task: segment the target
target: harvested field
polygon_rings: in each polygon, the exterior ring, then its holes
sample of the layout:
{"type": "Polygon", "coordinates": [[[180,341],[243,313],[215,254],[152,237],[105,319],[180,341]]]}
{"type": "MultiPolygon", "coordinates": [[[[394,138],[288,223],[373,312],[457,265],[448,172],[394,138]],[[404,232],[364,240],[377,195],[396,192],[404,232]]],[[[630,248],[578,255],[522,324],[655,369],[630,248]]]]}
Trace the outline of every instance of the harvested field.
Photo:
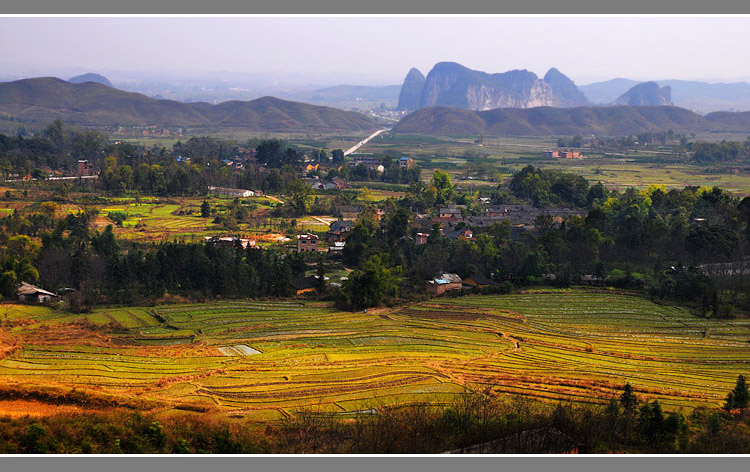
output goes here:
{"type": "Polygon", "coordinates": [[[235,346],[221,347],[217,348],[223,355],[228,356],[248,356],[256,354],[261,354],[261,352],[248,346],[244,345],[233,345],[235,346]]]}

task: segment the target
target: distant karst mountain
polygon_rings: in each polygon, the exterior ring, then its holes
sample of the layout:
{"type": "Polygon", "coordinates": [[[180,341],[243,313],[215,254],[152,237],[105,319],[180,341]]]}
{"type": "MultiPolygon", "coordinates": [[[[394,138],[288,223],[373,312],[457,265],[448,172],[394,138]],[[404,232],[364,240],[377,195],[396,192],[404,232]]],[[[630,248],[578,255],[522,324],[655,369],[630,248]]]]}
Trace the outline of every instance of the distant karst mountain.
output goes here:
{"type": "Polygon", "coordinates": [[[567,107],[588,104],[586,98],[571,80],[553,67],[542,80],[535,73],[525,70],[515,70],[494,74],[473,70],[453,62],[442,62],[435,65],[422,82],[420,71],[414,69],[410,71],[402,87],[399,108],[406,110],[437,106],[445,106],[473,110],[487,110],[497,108],[527,108],[541,106],[567,107]],[[415,101],[416,89],[422,83],[419,103],[415,101]]]}
{"type": "MultiPolygon", "coordinates": [[[[750,83],[745,82],[727,83],[710,83],[697,81],[679,80],[657,80],[656,83],[661,87],[670,85],[672,102],[677,106],[701,112],[707,112],[733,110],[737,111],[750,110],[750,83]]],[[[601,104],[612,103],[627,90],[642,82],[621,78],[602,82],[598,82],[578,87],[592,103],[601,104]]]]}
{"type": "Polygon", "coordinates": [[[634,86],[614,101],[613,104],[617,105],[634,106],[659,106],[672,105],[671,94],[671,86],[660,87],[656,82],[646,82],[634,86]]]}
{"type": "Polygon", "coordinates": [[[229,101],[215,105],[207,103],[185,103],[168,100],[157,100],[138,93],[127,92],[92,82],[75,84],[55,78],[46,77],[0,83],[0,114],[25,122],[45,124],[55,119],[82,126],[143,125],[178,126],[221,126],[241,128],[254,131],[285,132],[365,131],[375,129],[377,125],[372,118],[359,113],[279,99],[272,97],[264,97],[250,101],[229,101]]]}
{"type": "Polygon", "coordinates": [[[619,136],[651,131],[673,130],[680,132],[750,132],[750,112],[740,113],[718,112],[702,116],[689,110],[672,106],[600,106],[592,107],[558,108],[553,107],[517,108],[501,108],[484,111],[476,111],[447,107],[433,107],[421,109],[406,116],[391,129],[392,133],[453,136],[481,135],[494,136],[541,136],[564,135],[612,135],[619,136]]]}
{"type": "Polygon", "coordinates": [[[435,65],[427,75],[420,99],[420,108],[436,106],[446,106],[472,110],[485,110],[497,108],[527,108],[536,106],[555,105],[556,101],[551,87],[542,81],[533,73],[526,70],[516,70],[495,74],[472,70],[456,63],[443,62],[435,65]]]}
{"type": "Polygon", "coordinates": [[[99,74],[95,73],[88,73],[76,76],[69,79],[68,82],[76,84],[84,83],[89,82],[98,83],[110,87],[114,87],[112,83],[105,77],[99,74]]]}
{"type": "Polygon", "coordinates": [[[586,97],[575,84],[575,83],[557,69],[553,67],[545,75],[544,80],[551,88],[558,101],[558,106],[580,106],[590,103],[586,97]]]}
{"type": "Polygon", "coordinates": [[[589,101],[595,104],[608,104],[613,102],[628,90],[643,81],[639,81],[623,78],[617,78],[605,81],[593,83],[586,85],[582,85],[577,88],[582,91],[589,101]]]}
{"type": "Polygon", "coordinates": [[[408,73],[404,80],[403,84],[400,91],[397,108],[400,110],[407,110],[411,111],[419,108],[422,91],[426,80],[424,75],[416,68],[412,68],[408,73]]]}

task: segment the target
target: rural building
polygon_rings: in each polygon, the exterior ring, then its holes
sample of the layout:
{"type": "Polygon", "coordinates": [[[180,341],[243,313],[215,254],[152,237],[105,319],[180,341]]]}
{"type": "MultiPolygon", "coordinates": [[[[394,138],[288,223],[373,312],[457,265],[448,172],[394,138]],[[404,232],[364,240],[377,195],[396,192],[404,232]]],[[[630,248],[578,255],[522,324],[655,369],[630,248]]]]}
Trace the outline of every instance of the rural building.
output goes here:
{"type": "Polygon", "coordinates": [[[491,206],[487,209],[486,214],[487,216],[492,217],[505,216],[507,212],[506,208],[501,206],[491,206]]]}
{"type": "Polygon", "coordinates": [[[306,277],[296,277],[289,282],[295,291],[296,295],[300,295],[306,293],[314,292],[318,286],[318,276],[310,276],[306,277]]]}
{"type": "Polygon", "coordinates": [[[578,151],[564,150],[560,151],[556,150],[548,150],[543,153],[543,157],[548,158],[554,158],[575,159],[579,159],[585,157],[578,151]]]}
{"type": "Polygon", "coordinates": [[[362,165],[371,169],[376,169],[382,165],[382,159],[371,156],[355,156],[350,164],[353,166],[362,165]]]}
{"type": "Polygon", "coordinates": [[[414,164],[414,160],[410,157],[404,156],[399,159],[399,165],[400,169],[404,170],[413,168],[414,164]]]}
{"type": "Polygon", "coordinates": [[[330,247],[329,245],[328,252],[331,253],[335,254],[343,252],[344,247],[346,243],[342,241],[341,242],[337,241],[334,241],[330,247]]]}
{"type": "Polygon", "coordinates": [[[256,248],[256,241],[251,239],[246,238],[242,238],[227,236],[215,236],[211,237],[205,237],[206,242],[210,243],[216,246],[234,247],[239,248],[246,249],[249,247],[256,248]]]}
{"type": "Polygon", "coordinates": [[[439,209],[439,218],[444,219],[452,219],[450,218],[461,219],[462,217],[462,211],[461,213],[462,208],[467,208],[463,205],[448,205],[439,209]]]}
{"type": "Polygon", "coordinates": [[[317,178],[305,179],[305,180],[310,187],[314,189],[321,190],[332,190],[338,188],[336,184],[332,182],[322,180],[316,177],[317,178]]]}
{"type": "Polygon", "coordinates": [[[427,281],[427,288],[430,293],[437,296],[449,291],[462,289],[462,281],[461,277],[454,273],[443,273],[431,280],[427,281]]]}
{"type": "Polygon", "coordinates": [[[78,176],[89,176],[94,175],[94,170],[93,165],[90,161],[86,160],[78,160],[77,163],[78,166],[77,171],[78,176]]]}
{"type": "Polygon", "coordinates": [[[469,229],[462,229],[460,230],[456,230],[445,233],[445,236],[451,239],[458,240],[456,239],[474,240],[473,235],[473,231],[469,229]]]}
{"type": "Polygon", "coordinates": [[[472,288],[476,287],[480,288],[495,284],[494,281],[480,273],[478,273],[464,279],[463,280],[463,285],[472,288]]]}
{"type": "Polygon", "coordinates": [[[20,301],[27,303],[43,303],[56,301],[60,299],[60,297],[53,293],[42,289],[36,286],[24,282],[23,281],[17,290],[17,295],[20,301]]]}
{"type": "Polygon", "coordinates": [[[330,162],[323,162],[319,164],[319,170],[323,173],[328,172],[334,170],[339,172],[343,169],[343,165],[330,162]]]}
{"type": "Polygon", "coordinates": [[[571,151],[565,150],[567,151],[562,151],[558,154],[560,158],[571,159],[576,159],[584,157],[577,151],[571,151]]]}
{"type": "Polygon", "coordinates": [[[317,252],[318,248],[319,236],[312,234],[302,234],[297,236],[297,252],[301,253],[304,252],[317,252]]]}
{"type": "Polygon", "coordinates": [[[330,181],[335,184],[337,189],[344,189],[348,188],[348,185],[346,180],[340,177],[335,177],[330,181]]]}
{"type": "Polygon", "coordinates": [[[427,240],[429,236],[429,233],[418,232],[417,234],[416,232],[416,244],[418,245],[422,245],[427,243],[427,240]]]}
{"type": "Polygon", "coordinates": [[[218,195],[236,197],[250,197],[255,196],[255,192],[251,190],[232,188],[219,187],[209,186],[208,189],[211,193],[218,195]]]}
{"type": "Polygon", "coordinates": [[[338,206],[338,210],[341,215],[341,218],[345,220],[356,220],[360,214],[363,210],[363,206],[351,205],[343,205],[339,207],[338,206]]]}
{"type": "Polygon", "coordinates": [[[347,220],[340,219],[330,224],[329,230],[326,234],[327,241],[335,241],[339,242],[344,240],[346,236],[355,226],[354,222],[347,220]]]}

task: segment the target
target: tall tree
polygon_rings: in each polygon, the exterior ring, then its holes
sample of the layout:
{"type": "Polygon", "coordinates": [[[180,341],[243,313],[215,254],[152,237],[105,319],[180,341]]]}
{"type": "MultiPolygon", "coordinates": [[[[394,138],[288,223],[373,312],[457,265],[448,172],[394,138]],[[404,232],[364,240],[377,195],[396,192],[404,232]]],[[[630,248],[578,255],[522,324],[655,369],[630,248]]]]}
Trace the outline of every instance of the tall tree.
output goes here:
{"type": "Polygon", "coordinates": [[[736,385],[732,392],[733,394],[733,407],[741,409],[747,408],[750,401],[750,394],[748,390],[745,379],[743,375],[739,375],[737,380],[736,385]]]}

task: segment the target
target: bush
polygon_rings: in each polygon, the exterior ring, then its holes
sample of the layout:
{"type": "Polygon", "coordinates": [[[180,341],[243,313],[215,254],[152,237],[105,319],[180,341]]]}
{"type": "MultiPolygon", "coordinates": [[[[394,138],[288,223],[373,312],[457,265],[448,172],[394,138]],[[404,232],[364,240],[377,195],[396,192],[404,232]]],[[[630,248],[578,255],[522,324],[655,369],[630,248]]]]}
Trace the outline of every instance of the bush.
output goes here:
{"type": "Polygon", "coordinates": [[[128,217],[128,213],[124,211],[118,210],[108,212],[107,217],[117,225],[121,227],[125,221],[128,217]]]}

